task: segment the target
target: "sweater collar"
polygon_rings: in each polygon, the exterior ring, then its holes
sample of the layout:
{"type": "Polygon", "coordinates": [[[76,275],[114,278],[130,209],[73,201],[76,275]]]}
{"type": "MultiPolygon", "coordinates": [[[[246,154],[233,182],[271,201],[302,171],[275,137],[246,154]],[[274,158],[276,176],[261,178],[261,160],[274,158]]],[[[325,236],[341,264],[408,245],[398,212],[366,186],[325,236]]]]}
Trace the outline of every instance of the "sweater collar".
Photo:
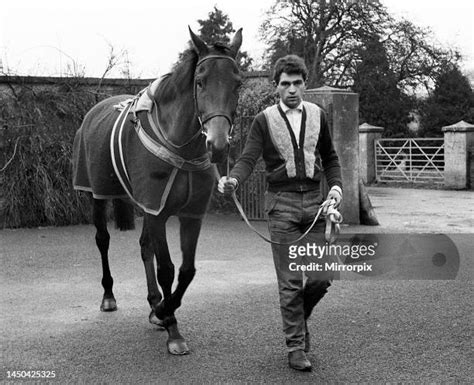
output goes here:
{"type": "Polygon", "coordinates": [[[286,105],[280,100],[279,104],[284,113],[287,114],[289,110],[294,110],[302,112],[303,108],[303,102],[299,102],[301,103],[295,108],[290,108],[286,105]]]}

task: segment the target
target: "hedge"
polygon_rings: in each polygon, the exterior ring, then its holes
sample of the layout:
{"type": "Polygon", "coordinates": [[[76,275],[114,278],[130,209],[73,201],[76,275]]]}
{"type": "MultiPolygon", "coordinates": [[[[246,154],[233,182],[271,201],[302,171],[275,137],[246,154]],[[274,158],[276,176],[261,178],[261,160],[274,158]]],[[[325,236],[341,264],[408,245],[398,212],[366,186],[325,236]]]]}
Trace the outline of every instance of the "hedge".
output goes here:
{"type": "MultiPolygon", "coordinates": [[[[90,198],[87,194],[75,192],[72,188],[72,145],[75,133],[79,127],[86,112],[99,101],[113,94],[91,89],[72,78],[65,78],[64,82],[52,87],[32,87],[27,84],[11,84],[9,91],[0,93],[1,110],[0,145],[0,227],[14,228],[21,227],[56,226],[90,223],[90,198]]],[[[275,99],[269,84],[253,82],[242,88],[235,133],[232,141],[231,164],[239,155],[248,130],[251,117],[267,105],[272,104],[275,99]]],[[[210,210],[216,212],[227,212],[235,210],[231,201],[216,192],[212,197],[210,210]]],[[[225,166],[219,165],[220,172],[225,172],[225,166]]]]}

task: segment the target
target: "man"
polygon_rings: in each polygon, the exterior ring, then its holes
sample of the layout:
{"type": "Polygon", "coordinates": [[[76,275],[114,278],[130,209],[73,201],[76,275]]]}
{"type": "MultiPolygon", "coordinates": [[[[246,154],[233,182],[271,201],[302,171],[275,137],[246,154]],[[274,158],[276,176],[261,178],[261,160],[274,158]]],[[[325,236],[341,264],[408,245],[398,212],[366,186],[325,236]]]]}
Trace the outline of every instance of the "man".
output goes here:
{"type": "MultiPolygon", "coordinates": [[[[327,199],[334,199],[336,208],[340,205],[342,198],[341,170],[338,157],[334,149],[325,114],[317,105],[302,100],[307,78],[307,69],[303,60],[295,55],[289,55],[279,59],[275,64],[273,80],[280,98],[279,103],[266,109],[256,116],[252,124],[244,151],[228,176],[220,178],[218,188],[220,192],[230,194],[250,176],[258,159],[262,155],[265,163],[268,186],[265,196],[265,209],[272,241],[279,242],[290,242],[306,231],[312,222],[323,200],[320,190],[321,173],[326,176],[330,189],[327,199]]],[[[281,311],[290,367],[297,370],[307,371],[311,370],[311,364],[305,355],[310,347],[307,321],[314,307],[324,295],[330,285],[332,277],[323,273],[307,276],[305,284],[302,270],[295,271],[296,262],[290,256],[288,246],[272,244],[272,251],[278,281],[281,311]]],[[[317,225],[304,241],[313,240],[321,241],[321,226],[317,225]]]]}

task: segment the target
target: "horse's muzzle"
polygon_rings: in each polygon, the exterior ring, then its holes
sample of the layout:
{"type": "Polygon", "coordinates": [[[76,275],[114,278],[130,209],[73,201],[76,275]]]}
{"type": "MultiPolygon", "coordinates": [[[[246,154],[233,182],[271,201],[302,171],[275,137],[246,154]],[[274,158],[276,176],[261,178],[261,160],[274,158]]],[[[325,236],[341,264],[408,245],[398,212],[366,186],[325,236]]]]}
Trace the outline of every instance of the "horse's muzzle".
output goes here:
{"type": "Polygon", "coordinates": [[[213,144],[208,141],[206,143],[207,150],[212,163],[220,163],[226,160],[226,159],[228,155],[230,146],[229,141],[222,149],[218,149],[213,146],[213,144]]]}
{"type": "Polygon", "coordinates": [[[231,123],[229,119],[222,115],[218,115],[210,119],[205,123],[206,133],[206,147],[212,163],[219,163],[224,161],[228,154],[230,145],[229,140],[229,136],[231,129],[231,123]]]}

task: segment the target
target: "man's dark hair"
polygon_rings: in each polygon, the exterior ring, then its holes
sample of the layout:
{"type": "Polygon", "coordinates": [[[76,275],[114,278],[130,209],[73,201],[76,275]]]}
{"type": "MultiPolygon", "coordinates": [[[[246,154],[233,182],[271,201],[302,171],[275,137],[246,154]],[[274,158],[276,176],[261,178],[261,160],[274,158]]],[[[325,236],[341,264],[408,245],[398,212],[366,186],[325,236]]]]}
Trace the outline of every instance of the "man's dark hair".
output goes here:
{"type": "Polygon", "coordinates": [[[283,57],[279,58],[275,64],[273,76],[273,80],[278,84],[282,73],[286,73],[290,75],[297,75],[301,74],[305,82],[308,74],[307,68],[303,59],[296,55],[291,54],[283,57]]]}

